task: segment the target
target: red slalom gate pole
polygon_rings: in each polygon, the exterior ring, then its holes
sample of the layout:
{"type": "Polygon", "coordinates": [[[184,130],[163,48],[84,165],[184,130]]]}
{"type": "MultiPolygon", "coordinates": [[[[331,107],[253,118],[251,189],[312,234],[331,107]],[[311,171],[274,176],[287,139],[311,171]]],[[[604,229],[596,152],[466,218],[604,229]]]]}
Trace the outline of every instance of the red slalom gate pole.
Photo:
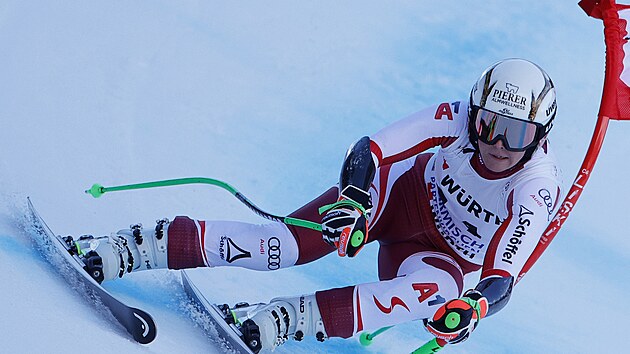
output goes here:
{"type": "Polygon", "coordinates": [[[578,173],[568,193],[562,203],[559,209],[541,237],[538,244],[525,264],[516,281],[517,284],[522,278],[531,268],[540,257],[554,238],[566,220],[576,204],[584,189],[586,183],[590,177],[604,140],[610,118],[600,114],[586,155],[578,173]]]}

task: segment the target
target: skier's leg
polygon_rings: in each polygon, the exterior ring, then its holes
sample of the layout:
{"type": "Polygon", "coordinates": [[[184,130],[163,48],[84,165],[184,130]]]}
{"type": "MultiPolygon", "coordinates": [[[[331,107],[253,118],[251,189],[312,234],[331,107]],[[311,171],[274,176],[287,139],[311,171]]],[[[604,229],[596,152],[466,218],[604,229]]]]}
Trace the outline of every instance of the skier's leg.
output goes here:
{"type": "MultiPolygon", "coordinates": [[[[353,334],[362,331],[373,331],[380,328],[410,321],[428,318],[433,315],[437,308],[446,301],[460,296],[463,290],[463,273],[459,266],[452,257],[442,253],[432,252],[419,252],[408,257],[400,266],[398,272],[399,276],[393,279],[367,284],[362,284],[355,287],[355,324],[353,334]]],[[[331,311],[332,316],[340,316],[339,315],[331,311]]]]}
{"type": "Polygon", "coordinates": [[[232,309],[232,315],[241,323],[240,328],[245,343],[256,353],[262,349],[272,350],[288,340],[293,339],[300,341],[306,337],[314,337],[319,341],[323,341],[328,337],[324,328],[324,323],[318,307],[315,294],[277,298],[271,300],[268,304],[259,304],[251,306],[239,307],[232,309]]]}
{"type": "Polygon", "coordinates": [[[133,225],[128,229],[124,229],[106,236],[95,237],[91,235],[81,235],[74,243],[76,251],[83,260],[90,274],[99,282],[114,279],[132,271],[149,269],[166,268],[168,263],[167,250],[169,228],[175,221],[171,223],[168,219],[157,220],[156,226],[145,230],[140,223],[133,225]]]}
{"type": "MultiPolygon", "coordinates": [[[[286,225],[282,223],[252,224],[237,222],[215,221],[206,221],[204,249],[210,266],[237,266],[257,270],[275,270],[309,262],[319,258],[333,251],[335,249],[324,242],[320,232],[308,228],[286,225]]],[[[337,188],[333,187],[289,216],[319,223],[322,219],[318,212],[319,207],[334,202],[337,197],[337,188]]]]}
{"type": "Polygon", "coordinates": [[[258,224],[224,221],[197,221],[184,216],[178,216],[171,222],[162,221],[160,230],[144,229],[139,225],[102,237],[83,236],[76,241],[77,249],[81,250],[85,262],[89,268],[102,265],[102,275],[95,279],[100,282],[117,278],[132,271],[164,268],[175,269],[222,266],[237,266],[257,270],[275,270],[294,265],[298,258],[298,246],[295,238],[286,226],[280,223],[258,224]]]}
{"type": "MultiPolygon", "coordinates": [[[[155,228],[144,228],[139,224],[103,237],[83,236],[77,240],[77,248],[81,251],[86,264],[98,267],[102,266],[103,270],[97,281],[114,279],[132,271],[163,268],[178,269],[208,266],[238,266],[256,270],[274,270],[313,261],[335,250],[322,240],[321,233],[307,228],[290,226],[280,223],[255,224],[227,221],[207,221],[193,220],[184,216],[179,216],[170,222],[166,219],[159,220],[155,228]]],[[[334,202],[337,197],[337,188],[333,187],[289,216],[320,222],[321,218],[317,210],[321,206],[334,202]]]]}
{"type": "Polygon", "coordinates": [[[449,256],[442,253],[424,251],[413,254],[405,259],[400,266],[397,277],[388,280],[317,292],[311,295],[272,299],[268,305],[258,305],[252,308],[236,309],[235,314],[243,324],[243,333],[259,332],[262,348],[271,349],[291,338],[299,340],[306,336],[313,336],[320,340],[329,337],[339,337],[346,338],[363,331],[371,331],[401,323],[430,317],[441,304],[460,295],[463,287],[463,274],[456,262],[449,256]]]}
{"type": "MultiPolygon", "coordinates": [[[[75,242],[78,252],[83,259],[91,275],[99,282],[110,280],[121,277],[125,274],[134,271],[165,268],[176,269],[211,266],[203,247],[206,225],[205,221],[196,221],[184,216],[178,216],[172,222],[167,219],[158,220],[155,227],[143,228],[141,224],[131,225],[129,229],[120,230],[107,236],[95,237],[88,235],[81,236],[75,242]],[[96,267],[102,267],[102,273],[89,270],[96,267]]],[[[230,255],[230,260],[238,256],[230,255]]]]}

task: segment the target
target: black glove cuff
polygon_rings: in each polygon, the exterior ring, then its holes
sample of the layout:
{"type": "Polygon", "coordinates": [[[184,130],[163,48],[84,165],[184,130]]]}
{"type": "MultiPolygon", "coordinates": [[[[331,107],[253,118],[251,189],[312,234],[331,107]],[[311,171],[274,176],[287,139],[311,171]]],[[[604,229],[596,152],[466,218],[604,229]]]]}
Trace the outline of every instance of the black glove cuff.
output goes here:
{"type": "Polygon", "coordinates": [[[480,292],[474,289],[469,289],[471,290],[466,291],[463,296],[467,297],[473,300],[477,301],[483,297],[483,294],[480,292]]]}
{"type": "Polygon", "coordinates": [[[366,211],[368,214],[373,206],[371,200],[371,195],[367,192],[360,189],[352,185],[348,185],[340,194],[343,198],[352,200],[360,204],[366,211]]]}

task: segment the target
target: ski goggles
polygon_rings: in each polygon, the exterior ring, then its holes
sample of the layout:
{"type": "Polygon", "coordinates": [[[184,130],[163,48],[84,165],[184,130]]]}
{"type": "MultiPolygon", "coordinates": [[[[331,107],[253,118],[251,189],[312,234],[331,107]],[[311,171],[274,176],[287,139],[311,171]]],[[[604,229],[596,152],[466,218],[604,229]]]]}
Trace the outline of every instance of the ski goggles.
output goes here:
{"type": "Polygon", "coordinates": [[[506,150],[510,151],[519,152],[524,151],[537,145],[540,140],[548,130],[548,128],[539,123],[521,120],[482,109],[475,106],[473,110],[475,131],[479,140],[488,145],[494,145],[501,139],[506,150]]]}

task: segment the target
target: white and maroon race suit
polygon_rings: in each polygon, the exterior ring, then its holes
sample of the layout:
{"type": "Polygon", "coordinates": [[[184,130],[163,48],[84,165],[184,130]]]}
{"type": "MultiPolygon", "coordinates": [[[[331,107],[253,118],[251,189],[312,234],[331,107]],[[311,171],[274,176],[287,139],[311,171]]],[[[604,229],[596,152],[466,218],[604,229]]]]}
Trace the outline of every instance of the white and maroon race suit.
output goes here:
{"type": "MultiPolygon", "coordinates": [[[[394,123],[370,137],[372,154],[378,169],[370,190],[374,206],[369,219],[369,241],[379,241],[378,265],[380,281],[317,292],[316,297],[328,337],[349,337],[361,331],[370,331],[399,323],[431,317],[441,304],[463,294],[463,275],[482,268],[481,279],[493,276],[517,276],[549,222],[561,192],[558,169],[547,144],[537,149],[529,161],[502,173],[493,173],[484,166],[479,154],[469,141],[467,104],[454,101],[430,107],[394,123]],[[433,154],[426,150],[438,147],[433,154]]],[[[323,241],[320,233],[309,229],[277,223],[260,225],[226,221],[195,221],[185,217],[177,217],[169,227],[168,257],[170,269],[204,266],[237,266],[260,270],[273,270],[311,262],[335,250],[323,241]]],[[[338,187],[333,187],[289,216],[321,223],[318,207],[337,201],[338,187]]]]}

